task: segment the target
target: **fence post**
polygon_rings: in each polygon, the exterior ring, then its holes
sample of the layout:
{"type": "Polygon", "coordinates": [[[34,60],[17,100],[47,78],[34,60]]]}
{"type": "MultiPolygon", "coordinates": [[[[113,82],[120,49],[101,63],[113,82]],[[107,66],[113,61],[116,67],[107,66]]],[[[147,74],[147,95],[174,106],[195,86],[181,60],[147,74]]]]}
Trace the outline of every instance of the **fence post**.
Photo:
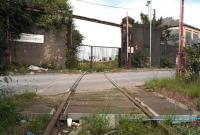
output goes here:
{"type": "Polygon", "coordinates": [[[90,62],[90,66],[92,72],[93,66],[93,47],[91,45],[91,51],[90,62]]]}

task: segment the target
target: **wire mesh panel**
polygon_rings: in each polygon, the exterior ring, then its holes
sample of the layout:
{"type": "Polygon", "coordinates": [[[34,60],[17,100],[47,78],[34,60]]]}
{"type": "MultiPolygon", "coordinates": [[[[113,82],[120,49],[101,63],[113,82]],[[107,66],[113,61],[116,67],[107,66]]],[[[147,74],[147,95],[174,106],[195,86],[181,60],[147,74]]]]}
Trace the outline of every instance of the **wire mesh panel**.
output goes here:
{"type": "Polygon", "coordinates": [[[109,70],[118,68],[119,64],[118,55],[119,57],[119,48],[113,47],[94,46],[89,46],[83,45],[85,46],[80,46],[79,51],[78,57],[79,61],[79,67],[81,70],[85,70],[100,71],[109,70]]]}

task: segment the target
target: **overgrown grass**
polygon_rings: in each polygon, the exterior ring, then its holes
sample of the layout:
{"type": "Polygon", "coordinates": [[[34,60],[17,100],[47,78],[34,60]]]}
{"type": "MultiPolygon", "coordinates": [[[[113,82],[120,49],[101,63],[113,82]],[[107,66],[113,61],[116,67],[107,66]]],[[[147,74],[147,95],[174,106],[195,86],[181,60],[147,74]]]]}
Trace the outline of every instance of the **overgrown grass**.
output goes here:
{"type": "Polygon", "coordinates": [[[156,127],[152,127],[151,123],[147,122],[144,122],[142,119],[138,118],[140,119],[135,119],[131,120],[125,117],[122,117],[119,119],[119,123],[116,128],[117,130],[117,135],[165,135],[165,133],[162,128],[156,127]]]}
{"type": "Polygon", "coordinates": [[[5,134],[8,127],[13,126],[14,123],[15,125],[17,118],[17,114],[20,109],[20,106],[24,103],[29,100],[31,100],[37,95],[34,93],[26,93],[24,94],[11,97],[4,98],[0,100],[0,135],[4,135],[5,134]]]}
{"type": "Polygon", "coordinates": [[[93,72],[97,72],[112,71],[119,71],[120,69],[118,66],[118,62],[116,61],[110,61],[106,62],[93,62],[93,67],[91,70],[90,63],[91,62],[80,62],[80,64],[78,68],[79,70],[93,72]]]}
{"type": "Polygon", "coordinates": [[[91,116],[84,119],[83,122],[82,130],[80,131],[80,135],[103,135],[109,131],[109,121],[108,117],[105,116],[107,115],[94,115],[96,114],[92,115],[91,116]]]}
{"type": "Polygon", "coordinates": [[[173,126],[183,135],[199,135],[200,133],[200,127],[198,125],[194,125],[191,123],[183,123],[181,124],[173,126]]]}
{"type": "Polygon", "coordinates": [[[170,78],[166,79],[157,79],[151,80],[146,82],[145,86],[149,89],[157,90],[161,90],[162,88],[166,88],[168,90],[176,92],[179,92],[185,95],[189,96],[193,98],[200,98],[200,83],[196,82],[193,82],[187,83],[184,81],[180,79],[174,78],[170,78]]]}
{"type": "Polygon", "coordinates": [[[113,120],[109,119],[106,115],[93,115],[85,119],[82,125],[81,130],[79,134],[82,135],[104,135],[114,131],[111,135],[165,135],[164,131],[158,127],[152,127],[150,123],[146,122],[142,122],[144,121],[141,119],[137,119],[131,120],[127,118],[122,116],[122,117],[120,116],[118,120],[114,120],[116,125],[115,129],[112,129],[110,123],[113,120]]]}
{"type": "Polygon", "coordinates": [[[37,117],[31,121],[30,122],[28,126],[29,131],[30,131],[35,134],[37,135],[38,134],[42,134],[43,131],[47,124],[49,120],[49,115],[42,115],[37,117]]]}

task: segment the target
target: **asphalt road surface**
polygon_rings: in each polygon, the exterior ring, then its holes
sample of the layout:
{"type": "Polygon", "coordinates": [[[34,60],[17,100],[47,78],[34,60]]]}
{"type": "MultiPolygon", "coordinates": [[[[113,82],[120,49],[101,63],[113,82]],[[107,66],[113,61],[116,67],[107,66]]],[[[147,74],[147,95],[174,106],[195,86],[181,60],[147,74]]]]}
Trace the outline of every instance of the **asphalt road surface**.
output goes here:
{"type": "MultiPolygon", "coordinates": [[[[37,91],[38,94],[43,95],[52,95],[62,93],[68,90],[76,80],[81,74],[61,74],[55,73],[53,74],[46,74],[24,75],[20,75],[12,76],[12,80],[7,87],[8,90],[11,90],[16,92],[17,93],[27,91],[37,91]]],[[[121,86],[127,88],[132,87],[137,85],[141,85],[145,83],[145,81],[155,78],[159,78],[168,77],[174,76],[175,71],[144,71],[140,72],[138,71],[136,72],[122,72],[110,73],[106,73],[107,75],[121,86]]],[[[114,88],[108,81],[105,77],[103,73],[91,73],[93,74],[88,74],[83,77],[78,87],[77,88],[77,92],[80,91],[80,92],[89,91],[96,91],[109,89],[114,88]]]]}

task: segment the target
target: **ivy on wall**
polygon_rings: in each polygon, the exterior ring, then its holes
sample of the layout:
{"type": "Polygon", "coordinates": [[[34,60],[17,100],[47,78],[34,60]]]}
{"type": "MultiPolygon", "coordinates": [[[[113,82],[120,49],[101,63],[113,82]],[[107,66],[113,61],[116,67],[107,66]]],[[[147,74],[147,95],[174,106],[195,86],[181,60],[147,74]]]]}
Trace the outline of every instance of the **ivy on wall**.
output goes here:
{"type": "MultiPolygon", "coordinates": [[[[0,51],[2,55],[4,51],[7,46],[6,42],[8,35],[5,34],[9,31],[9,41],[13,39],[15,39],[19,37],[20,33],[31,32],[31,30],[32,26],[36,26],[47,31],[53,29],[62,29],[64,25],[65,26],[67,27],[72,24],[69,20],[72,14],[70,4],[68,0],[12,0],[14,1],[8,0],[1,0],[0,3],[0,51]]],[[[78,30],[76,30],[74,25],[72,25],[74,31],[72,36],[73,40],[72,46],[70,48],[70,56],[68,64],[69,63],[70,65],[70,61],[77,61],[77,58],[78,46],[82,43],[83,37],[78,30]]],[[[0,57],[0,65],[2,60],[0,57]]],[[[73,62],[69,67],[73,66],[73,62]]]]}

